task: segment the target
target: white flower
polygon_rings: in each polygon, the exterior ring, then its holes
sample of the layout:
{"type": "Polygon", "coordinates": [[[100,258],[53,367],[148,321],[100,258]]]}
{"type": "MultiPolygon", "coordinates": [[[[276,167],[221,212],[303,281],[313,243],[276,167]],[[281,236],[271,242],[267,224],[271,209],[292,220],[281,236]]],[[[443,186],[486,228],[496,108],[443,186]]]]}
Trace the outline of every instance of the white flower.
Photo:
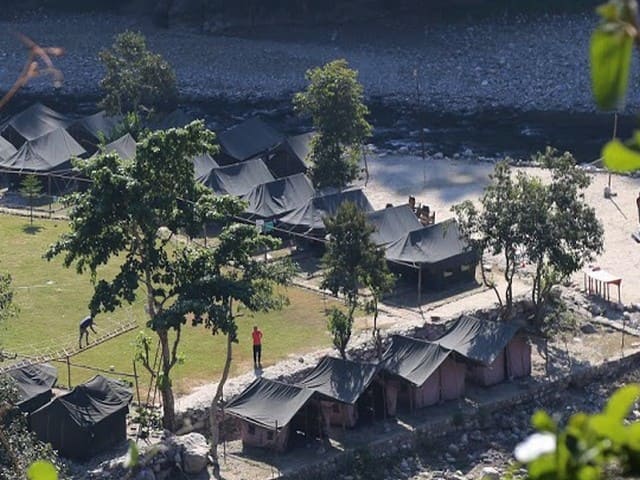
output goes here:
{"type": "Polygon", "coordinates": [[[553,433],[545,432],[543,433],[535,433],[531,435],[515,447],[514,453],[515,459],[522,463],[528,463],[547,453],[553,453],[556,448],[556,437],[553,433]]]}

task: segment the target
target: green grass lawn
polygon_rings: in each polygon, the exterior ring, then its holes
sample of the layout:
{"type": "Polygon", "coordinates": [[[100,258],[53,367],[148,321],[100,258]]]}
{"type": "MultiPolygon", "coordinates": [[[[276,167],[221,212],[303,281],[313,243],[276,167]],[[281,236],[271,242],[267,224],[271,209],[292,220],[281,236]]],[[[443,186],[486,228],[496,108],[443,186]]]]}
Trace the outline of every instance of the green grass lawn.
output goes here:
{"type": "MultiPolygon", "coordinates": [[[[28,219],[0,214],[0,269],[11,273],[16,294],[15,301],[20,310],[18,316],[0,327],[0,342],[5,350],[33,354],[51,347],[61,348],[77,344],[79,321],[88,313],[87,306],[92,290],[88,275],[78,275],[74,268],[65,269],[60,258],[48,263],[42,256],[47,247],[67,228],[66,223],[39,219],[34,221],[35,230],[29,228],[28,219]]],[[[287,293],[292,304],[281,311],[251,316],[247,313],[239,319],[239,342],[234,349],[232,374],[242,373],[252,367],[250,330],[256,323],[264,333],[263,364],[268,365],[288,356],[331,345],[324,315],[326,303],[320,296],[299,288],[289,288],[287,293]]],[[[204,328],[187,325],[183,330],[181,349],[187,359],[184,364],[176,366],[173,372],[174,386],[178,393],[188,392],[193,386],[217,380],[224,360],[224,338],[213,335],[204,328]]],[[[110,313],[96,316],[96,328],[99,336],[132,319],[141,327],[71,358],[73,363],[107,369],[113,367],[116,372],[132,372],[133,342],[137,333],[145,328],[145,316],[142,301],[110,313]]],[[[71,383],[75,385],[92,377],[96,372],[74,367],[71,371],[71,383]]],[[[59,384],[67,384],[66,365],[56,362],[59,369],[59,384]]],[[[115,273],[115,268],[105,268],[105,276],[115,273]]],[[[146,388],[148,377],[141,378],[141,389],[146,388]]]]}

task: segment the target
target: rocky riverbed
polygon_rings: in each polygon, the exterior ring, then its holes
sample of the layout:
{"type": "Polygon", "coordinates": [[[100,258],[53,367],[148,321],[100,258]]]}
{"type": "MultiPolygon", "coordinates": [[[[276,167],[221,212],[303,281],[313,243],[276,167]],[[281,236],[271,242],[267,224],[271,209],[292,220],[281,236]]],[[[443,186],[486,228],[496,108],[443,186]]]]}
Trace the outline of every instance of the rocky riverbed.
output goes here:
{"type": "MultiPolygon", "coordinates": [[[[240,33],[235,36],[208,34],[202,28],[175,26],[170,29],[159,29],[144,18],[103,13],[64,15],[39,11],[0,23],[0,89],[8,89],[25,62],[25,51],[10,32],[22,32],[41,44],[65,47],[66,55],[55,63],[64,72],[65,81],[58,94],[80,97],[96,97],[99,93],[98,83],[103,74],[97,52],[111,44],[114,35],[126,29],[139,30],[145,34],[152,49],[164,55],[175,68],[182,96],[192,101],[222,98],[233,101],[259,101],[286,100],[305,85],[304,73],[307,69],[337,58],[345,58],[358,70],[367,95],[395,105],[421,105],[430,111],[471,113],[484,110],[513,109],[524,111],[551,111],[592,112],[594,107],[590,91],[588,64],[589,36],[597,20],[594,12],[555,15],[513,16],[479,19],[469,18],[448,23],[419,19],[383,19],[365,25],[310,27],[261,27],[259,31],[240,33]]],[[[35,80],[24,90],[29,93],[52,95],[52,85],[44,80],[35,80]]],[[[640,95],[639,89],[627,103],[637,105],[640,95]]]]}

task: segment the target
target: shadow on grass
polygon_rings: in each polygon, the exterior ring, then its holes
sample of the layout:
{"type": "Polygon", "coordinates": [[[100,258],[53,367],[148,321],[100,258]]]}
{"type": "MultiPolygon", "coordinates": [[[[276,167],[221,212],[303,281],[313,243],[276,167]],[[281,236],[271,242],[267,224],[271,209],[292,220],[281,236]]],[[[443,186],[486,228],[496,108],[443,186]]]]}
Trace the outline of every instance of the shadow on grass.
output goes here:
{"type": "Polygon", "coordinates": [[[34,235],[40,232],[43,228],[42,226],[34,224],[24,224],[22,228],[23,232],[32,235],[34,235]]]}

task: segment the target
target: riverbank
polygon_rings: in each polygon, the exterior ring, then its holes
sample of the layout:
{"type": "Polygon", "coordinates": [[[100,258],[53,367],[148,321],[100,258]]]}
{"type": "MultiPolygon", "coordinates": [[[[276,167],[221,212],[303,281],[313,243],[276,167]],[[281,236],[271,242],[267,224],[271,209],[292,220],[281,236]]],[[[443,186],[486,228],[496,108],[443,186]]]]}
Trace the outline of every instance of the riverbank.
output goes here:
{"type": "MultiPolygon", "coordinates": [[[[266,27],[257,32],[227,36],[207,34],[193,28],[177,26],[168,30],[155,27],[146,18],[134,16],[38,13],[0,24],[0,89],[7,89],[23,65],[25,55],[20,43],[7,32],[20,31],[45,46],[53,45],[65,48],[67,55],[55,61],[66,77],[59,94],[83,97],[99,96],[99,81],[103,74],[97,53],[111,44],[114,35],[126,29],[139,30],[146,36],[150,47],[165,57],[175,68],[181,93],[186,103],[208,102],[212,99],[224,99],[235,102],[289,101],[292,93],[304,87],[306,70],[336,58],[346,58],[358,71],[368,97],[384,104],[411,106],[418,104],[429,111],[452,112],[467,114],[484,110],[509,109],[528,111],[594,112],[590,90],[587,52],[590,34],[597,20],[594,12],[571,14],[526,16],[506,16],[490,19],[408,24],[391,18],[364,25],[313,27],[266,27]]],[[[51,94],[52,86],[43,79],[36,79],[24,91],[33,94],[51,94]]],[[[628,105],[638,105],[639,90],[629,100],[628,105]]]]}

